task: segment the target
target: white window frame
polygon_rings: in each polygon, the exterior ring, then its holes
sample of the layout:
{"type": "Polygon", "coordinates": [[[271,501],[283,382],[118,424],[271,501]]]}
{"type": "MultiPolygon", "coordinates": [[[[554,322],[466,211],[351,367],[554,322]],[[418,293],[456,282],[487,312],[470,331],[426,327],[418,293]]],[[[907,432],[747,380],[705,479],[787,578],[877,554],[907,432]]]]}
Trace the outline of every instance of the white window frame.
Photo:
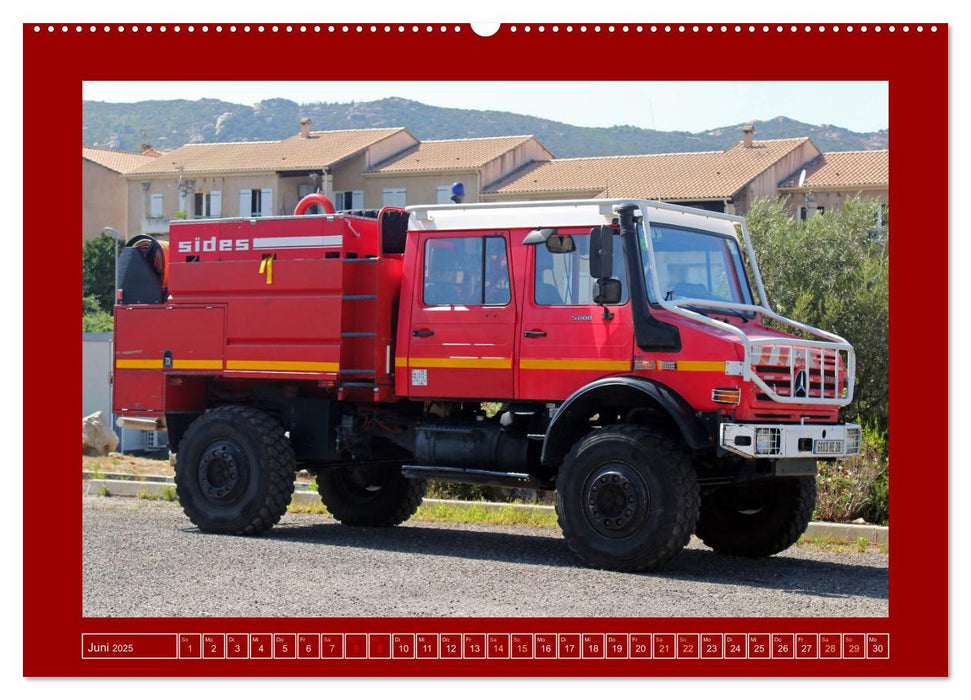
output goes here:
{"type": "Polygon", "coordinates": [[[221,191],[214,190],[209,192],[199,192],[195,193],[200,199],[202,205],[199,210],[194,211],[194,218],[217,218],[221,217],[221,191]]]}
{"type": "Polygon", "coordinates": [[[334,205],[337,210],[362,210],[364,207],[364,190],[341,190],[334,192],[334,205]]]}
{"type": "Polygon", "coordinates": [[[150,199],[150,203],[149,218],[162,218],[164,214],[164,197],[162,193],[152,193],[150,199]]]}

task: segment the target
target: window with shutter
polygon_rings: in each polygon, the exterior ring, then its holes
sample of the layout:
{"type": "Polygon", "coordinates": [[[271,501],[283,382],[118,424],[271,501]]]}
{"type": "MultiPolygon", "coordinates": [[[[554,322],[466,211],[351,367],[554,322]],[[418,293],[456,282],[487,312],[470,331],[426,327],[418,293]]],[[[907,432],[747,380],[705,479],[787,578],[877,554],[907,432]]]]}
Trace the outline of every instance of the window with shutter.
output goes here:
{"type": "Polygon", "coordinates": [[[406,206],[407,197],[405,188],[385,188],[383,191],[383,206],[389,206],[402,207],[406,206]]]}

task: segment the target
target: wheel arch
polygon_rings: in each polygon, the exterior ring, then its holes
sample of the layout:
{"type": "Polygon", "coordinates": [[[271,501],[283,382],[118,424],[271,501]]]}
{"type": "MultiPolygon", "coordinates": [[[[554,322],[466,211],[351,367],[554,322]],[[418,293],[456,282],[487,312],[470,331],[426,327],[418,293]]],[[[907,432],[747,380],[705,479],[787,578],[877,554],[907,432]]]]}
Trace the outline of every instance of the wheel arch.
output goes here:
{"type": "Polygon", "coordinates": [[[712,447],[717,443],[717,424],[713,416],[704,417],[694,410],[681,396],[664,385],[646,378],[631,376],[617,376],[597,380],[576,391],[561,404],[549,425],[543,445],[541,461],[546,465],[556,465],[561,462],[577,439],[589,431],[589,420],[606,406],[634,410],[643,409],[656,420],[664,421],[670,429],[679,433],[690,449],[697,450],[712,447]]]}

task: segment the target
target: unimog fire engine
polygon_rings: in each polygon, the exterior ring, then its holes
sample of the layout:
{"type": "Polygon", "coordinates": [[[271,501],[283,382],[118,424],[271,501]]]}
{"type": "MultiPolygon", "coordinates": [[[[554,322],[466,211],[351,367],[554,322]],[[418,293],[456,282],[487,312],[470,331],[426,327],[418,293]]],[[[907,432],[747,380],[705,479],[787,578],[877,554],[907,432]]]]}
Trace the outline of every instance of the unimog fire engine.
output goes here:
{"type": "Polygon", "coordinates": [[[335,212],[330,200],[317,193],[302,200],[293,216],[173,222],[167,249],[152,238],[136,237],[123,251],[115,319],[114,406],[120,426],[165,431],[176,457],[177,496],[190,521],[206,532],[257,535],[271,528],[287,510],[298,469],[315,473],[320,497],[334,518],[351,526],[392,526],[413,516],[431,479],[555,491],[556,513],[570,549],[589,566],[632,571],[656,569],[677,554],[694,534],[719,553],[759,557],[780,552],[798,540],[814,511],[816,462],[859,453],[861,427],[840,422],[840,409],[853,399],[854,351],[843,338],[778,316],[770,307],[743,217],[649,201],[609,199],[579,201],[436,205],[335,212]]]}

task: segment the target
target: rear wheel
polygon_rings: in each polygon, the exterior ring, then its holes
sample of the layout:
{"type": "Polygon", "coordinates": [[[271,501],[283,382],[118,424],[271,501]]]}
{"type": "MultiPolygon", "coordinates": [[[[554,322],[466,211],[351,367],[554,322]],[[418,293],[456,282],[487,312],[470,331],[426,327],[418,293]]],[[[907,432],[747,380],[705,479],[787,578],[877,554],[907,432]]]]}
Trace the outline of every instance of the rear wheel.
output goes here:
{"type": "Polygon", "coordinates": [[[176,490],[183,509],[192,522],[206,532],[254,535],[262,533],[276,524],[286,510],[294,489],[295,469],[294,453],[282,428],[272,417],[255,408],[243,406],[225,406],[208,411],[192,423],[182,438],[176,458],[176,490]]]}
{"type": "Polygon", "coordinates": [[[317,474],[318,491],[322,501],[334,518],[348,525],[388,527],[402,523],[411,517],[421,504],[427,488],[427,481],[407,479],[401,474],[400,467],[380,465],[363,465],[323,471],[317,474]]]}
{"type": "Polygon", "coordinates": [[[679,442],[640,426],[616,425],[594,431],[580,440],[566,457],[557,478],[556,509],[560,526],[570,549],[589,566],[624,571],[644,571],[658,568],[675,556],[689,541],[698,517],[699,498],[697,481],[686,450],[679,442]]]}
{"type": "Polygon", "coordinates": [[[753,557],[765,557],[781,552],[794,544],[805,531],[812,517],[816,496],[815,477],[788,478],[747,486],[724,486],[702,496],[700,514],[696,534],[706,545],[723,554],[753,557]]]}

